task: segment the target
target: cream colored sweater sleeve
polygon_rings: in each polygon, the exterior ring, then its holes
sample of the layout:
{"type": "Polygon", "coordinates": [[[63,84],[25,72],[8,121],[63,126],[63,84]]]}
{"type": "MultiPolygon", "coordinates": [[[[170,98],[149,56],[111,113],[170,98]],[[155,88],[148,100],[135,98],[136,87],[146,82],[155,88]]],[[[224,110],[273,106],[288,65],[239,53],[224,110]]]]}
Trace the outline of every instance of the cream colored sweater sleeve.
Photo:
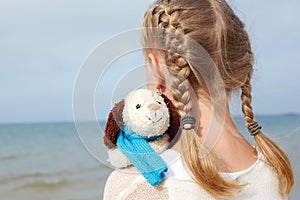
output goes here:
{"type": "Polygon", "coordinates": [[[125,172],[122,172],[122,170],[114,170],[107,180],[104,192],[103,200],[160,200],[165,200],[169,199],[168,192],[162,183],[158,186],[154,187],[147,183],[146,179],[142,175],[125,172]]]}

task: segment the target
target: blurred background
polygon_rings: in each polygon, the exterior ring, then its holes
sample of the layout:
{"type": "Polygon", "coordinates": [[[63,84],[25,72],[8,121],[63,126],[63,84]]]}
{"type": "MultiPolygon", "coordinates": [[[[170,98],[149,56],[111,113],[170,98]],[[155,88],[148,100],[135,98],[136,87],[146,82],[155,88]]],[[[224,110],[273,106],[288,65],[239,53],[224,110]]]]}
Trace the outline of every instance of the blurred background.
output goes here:
{"type": "MultiPolygon", "coordinates": [[[[89,154],[80,141],[73,121],[72,104],[72,95],[74,83],[83,61],[98,44],[119,33],[140,27],[144,13],[152,1],[133,0],[129,1],[84,1],[12,0],[10,1],[0,1],[0,145],[0,199],[12,200],[39,199],[102,199],[105,181],[111,170],[100,163],[89,154]]],[[[300,67],[300,45],[300,27],[298,27],[300,2],[295,0],[284,2],[267,0],[263,1],[252,0],[240,1],[227,1],[245,23],[251,39],[256,61],[253,82],[253,107],[259,121],[267,133],[280,144],[290,157],[295,171],[296,183],[290,199],[297,200],[300,196],[300,165],[299,161],[300,145],[300,93],[300,67]]],[[[240,130],[246,133],[241,113],[239,95],[232,98],[231,109],[240,130]]],[[[95,105],[104,112],[96,114],[103,126],[111,105],[95,105]]],[[[125,59],[123,64],[130,65],[130,60],[142,66],[143,58],[141,53],[136,53],[129,59],[125,59]]],[[[101,94],[101,90],[97,98],[112,98],[101,94]]],[[[109,79],[106,84],[110,84],[109,79]]]]}

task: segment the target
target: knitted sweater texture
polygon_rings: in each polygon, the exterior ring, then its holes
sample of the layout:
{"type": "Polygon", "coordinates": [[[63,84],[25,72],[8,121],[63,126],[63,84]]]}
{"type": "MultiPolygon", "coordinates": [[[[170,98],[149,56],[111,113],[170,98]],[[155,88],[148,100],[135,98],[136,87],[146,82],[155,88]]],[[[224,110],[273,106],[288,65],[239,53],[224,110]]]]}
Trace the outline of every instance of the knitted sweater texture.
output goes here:
{"type": "Polygon", "coordinates": [[[119,169],[112,172],[106,182],[103,199],[106,200],[131,200],[135,199],[142,200],[204,200],[273,200],[284,200],[288,199],[287,196],[281,196],[279,193],[279,183],[275,173],[265,162],[265,158],[258,149],[258,159],[253,165],[243,171],[231,173],[219,173],[226,179],[234,179],[241,183],[248,183],[237,196],[223,198],[219,198],[210,194],[200,186],[193,180],[184,166],[180,158],[180,154],[176,151],[172,150],[168,150],[161,154],[161,155],[168,165],[169,170],[166,175],[167,178],[159,185],[155,187],[151,186],[137,170],[133,167],[125,169],[119,169]]]}

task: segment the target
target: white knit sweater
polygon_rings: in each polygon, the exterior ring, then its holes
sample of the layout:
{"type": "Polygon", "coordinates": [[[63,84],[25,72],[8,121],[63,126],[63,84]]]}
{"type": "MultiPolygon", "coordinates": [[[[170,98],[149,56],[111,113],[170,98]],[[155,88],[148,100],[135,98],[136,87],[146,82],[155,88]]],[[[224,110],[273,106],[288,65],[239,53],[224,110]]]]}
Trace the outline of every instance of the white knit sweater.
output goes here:
{"type": "Polygon", "coordinates": [[[166,175],[168,177],[159,186],[153,187],[149,185],[142,175],[140,175],[134,167],[113,171],[107,180],[104,192],[104,200],[163,200],[167,199],[172,200],[219,200],[223,199],[230,200],[286,200],[287,196],[283,197],[279,194],[279,187],[276,175],[268,165],[263,161],[265,159],[260,151],[258,151],[258,160],[251,166],[245,170],[239,172],[229,173],[219,173],[225,178],[238,180],[241,183],[249,183],[243,189],[243,191],[237,196],[225,198],[218,198],[211,195],[193,181],[188,172],[183,165],[178,152],[173,150],[168,150],[161,154],[162,158],[168,163],[168,171],[166,175]]]}

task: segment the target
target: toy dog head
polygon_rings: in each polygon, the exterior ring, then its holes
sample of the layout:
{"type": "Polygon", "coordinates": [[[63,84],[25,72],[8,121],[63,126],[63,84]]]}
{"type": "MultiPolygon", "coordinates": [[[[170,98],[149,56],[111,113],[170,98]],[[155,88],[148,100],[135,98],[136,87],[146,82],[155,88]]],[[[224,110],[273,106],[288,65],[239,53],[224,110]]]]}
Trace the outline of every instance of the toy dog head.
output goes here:
{"type": "Polygon", "coordinates": [[[178,131],[180,124],[180,116],[175,107],[169,99],[164,95],[160,95],[153,91],[145,89],[140,89],[130,93],[126,98],[115,105],[109,115],[107,123],[105,129],[104,142],[106,146],[110,149],[116,147],[116,143],[119,132],[122,127],[124,123],[137,134],[144,137],[150,137],[164,134],[168,134],[169,138],[169,142],[172,141],[172,144],[176,135],[178,131]]]}

